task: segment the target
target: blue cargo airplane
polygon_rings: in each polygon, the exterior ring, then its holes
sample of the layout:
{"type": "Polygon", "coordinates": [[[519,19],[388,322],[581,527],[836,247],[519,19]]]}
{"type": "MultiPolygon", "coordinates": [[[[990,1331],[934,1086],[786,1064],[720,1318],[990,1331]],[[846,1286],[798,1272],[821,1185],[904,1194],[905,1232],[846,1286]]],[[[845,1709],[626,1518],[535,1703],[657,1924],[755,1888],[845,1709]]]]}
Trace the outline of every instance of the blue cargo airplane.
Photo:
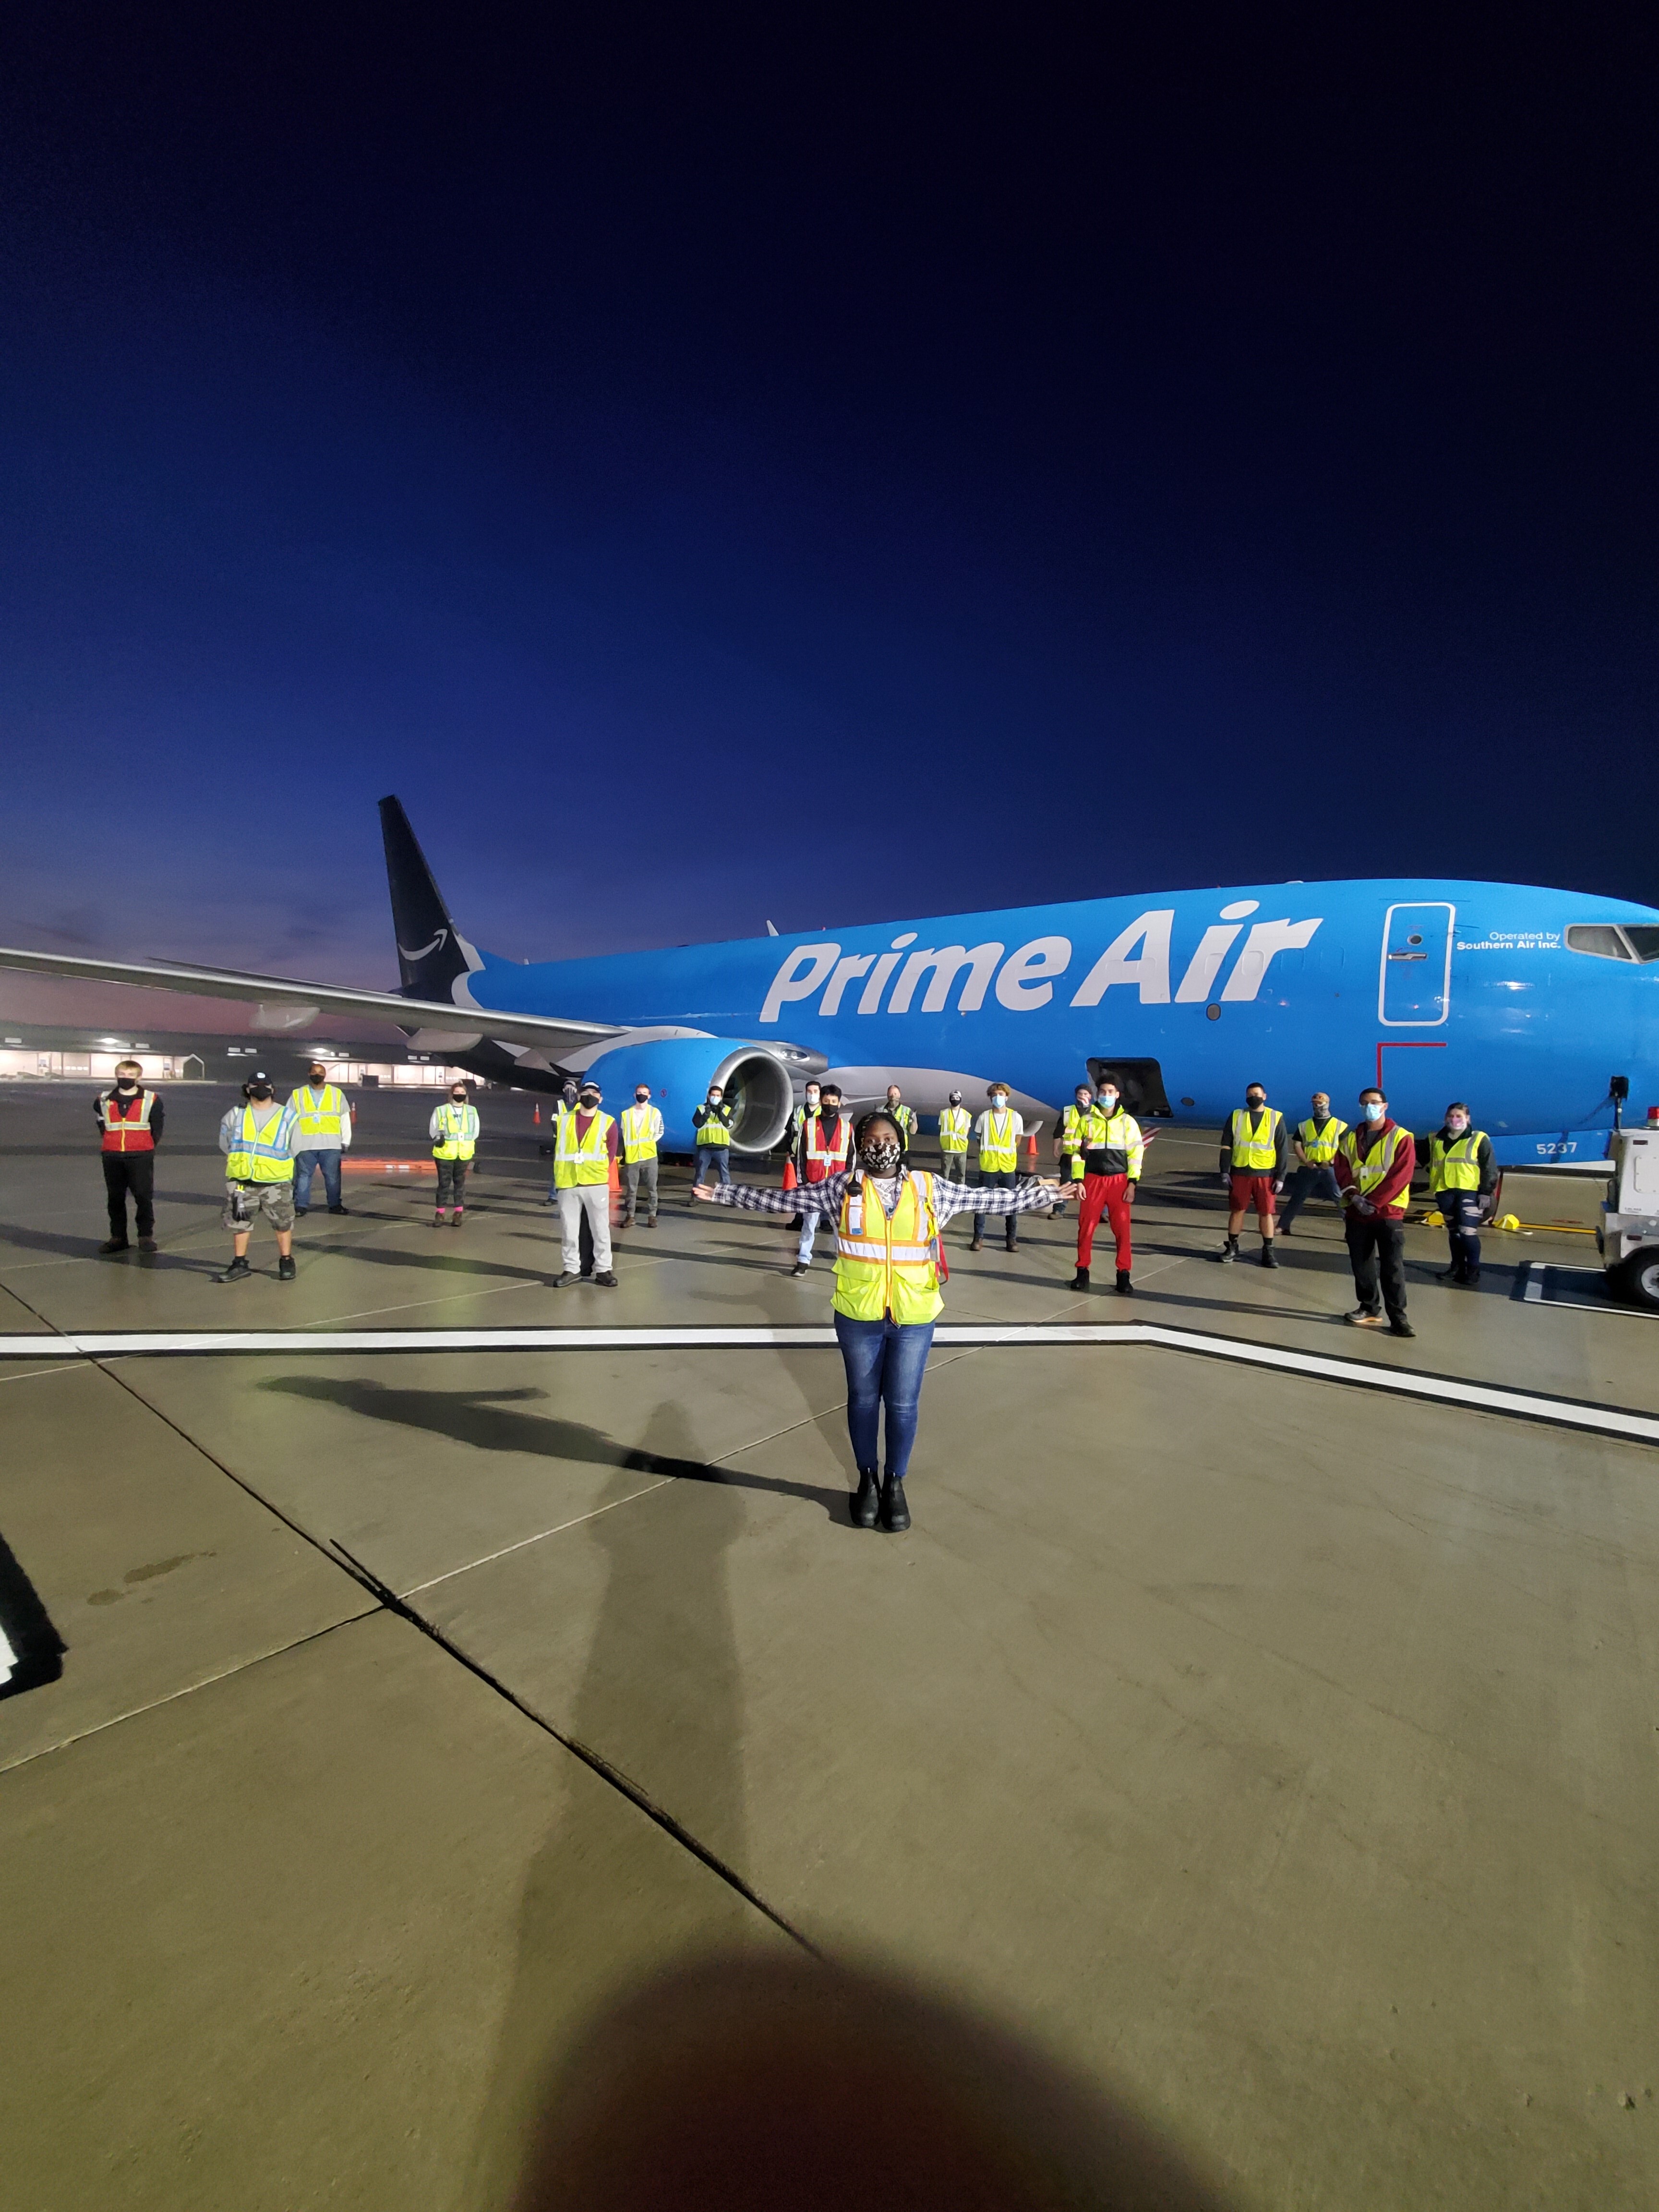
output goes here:
{"type": "Polygon", "coordinates": [[[161,962],[141,965],[0,949],[0,966],[241,1000],[291,1011],[398,1020],[416,1050],[529,1090],[556,1091],[569,1073],[592,1071],[614,1104],[647,1082],[665,1114],[667,1151],[691,1150],[690,1111],[717,1078],[734,1103],[736,1147],[761,1153],[777,1143],[805,1076],[834,1077],[852,1101],[873,1099],[894,1079],[920,1111],[937,1111],[955,1087],[976,1108],[990,1079],[1004,1081],[1028,1120],[1052,1116],[1085,1074],[1114,1071],[1135,1114],[1216,1125],[1256,1079],[1295,1116],[1313,1088],[1326,1088],[1346,1115],[1361,1085],[1380,1082],[1407,1125],[1432,1127],[1449,1097],[1468,1098],[1504,1165],[1601,1158],[1621,1079],[1638,1114],[1659,1097],[1659,910],[1557,890],[1435,878],[1300,883],[1098,899],[528,965],[477,951],[456,928],[398,799],[380,802],[402,988],[393,994],[161,962]]]}

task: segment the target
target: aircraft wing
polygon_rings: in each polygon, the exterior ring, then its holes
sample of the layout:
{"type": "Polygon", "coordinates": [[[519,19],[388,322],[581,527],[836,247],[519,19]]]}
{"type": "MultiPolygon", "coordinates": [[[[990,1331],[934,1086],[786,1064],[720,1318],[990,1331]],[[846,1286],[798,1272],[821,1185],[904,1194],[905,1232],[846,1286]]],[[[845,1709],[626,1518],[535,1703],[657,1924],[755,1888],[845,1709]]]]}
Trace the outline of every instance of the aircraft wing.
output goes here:
{"type": "Polygon", "coordinates": [[[0,947],[0,967],[60,977],[100,981],[259,1004],[303,1006],[333,1015],[390,1021],[410,1030],[441,1030],[541,1048],[552,1054],[626,1034],[623,1026],[488,1011],[478,1007],[291,979],[168,963],[134,963],[0,947]]]}

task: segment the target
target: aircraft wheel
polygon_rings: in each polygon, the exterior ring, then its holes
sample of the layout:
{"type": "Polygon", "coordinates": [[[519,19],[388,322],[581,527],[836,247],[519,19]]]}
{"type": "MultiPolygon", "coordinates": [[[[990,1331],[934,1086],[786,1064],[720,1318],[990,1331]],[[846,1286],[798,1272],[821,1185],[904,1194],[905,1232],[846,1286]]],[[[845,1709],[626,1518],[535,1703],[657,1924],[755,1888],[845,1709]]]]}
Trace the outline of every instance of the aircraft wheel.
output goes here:
{"type": "Polygon", "coordinates": [[[1646,1248],[1631,1255],[1609,1272],[1613,1286],[1622,1298],[1648,1310],[1659,1312],[1659,1246],[1646,1248]]]}

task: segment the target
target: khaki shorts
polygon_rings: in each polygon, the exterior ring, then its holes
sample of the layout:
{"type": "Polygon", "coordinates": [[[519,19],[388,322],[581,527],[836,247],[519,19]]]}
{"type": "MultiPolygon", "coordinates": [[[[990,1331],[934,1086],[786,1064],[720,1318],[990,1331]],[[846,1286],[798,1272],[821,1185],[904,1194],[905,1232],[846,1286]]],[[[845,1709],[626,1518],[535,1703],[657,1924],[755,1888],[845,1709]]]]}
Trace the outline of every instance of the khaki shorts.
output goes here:
{"type": "Polygon", "coordinates": [[[278,1183],[257,1183],[228,1182],[223,1221],[225,1229],[237,1234],[250,1229],[262,1211],[274,1230],[282,1233],[292,1230],[295,1218],[292,1181],[287,1180],[278,1183]]]}

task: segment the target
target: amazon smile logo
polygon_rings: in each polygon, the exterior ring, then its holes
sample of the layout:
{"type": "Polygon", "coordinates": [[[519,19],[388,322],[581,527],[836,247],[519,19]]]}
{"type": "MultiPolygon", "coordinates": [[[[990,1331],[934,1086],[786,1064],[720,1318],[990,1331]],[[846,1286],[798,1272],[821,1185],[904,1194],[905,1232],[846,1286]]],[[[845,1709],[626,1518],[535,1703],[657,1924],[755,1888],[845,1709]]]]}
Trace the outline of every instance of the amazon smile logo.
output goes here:
{"type": "Polygon", "coordinates": [[[441,928],[432,940],[423,947],[414,950],[398,945],[398,948],[400,957],[411,963],[416,963],[429,956],[445,943],[449,934],[447,928],[441,928]]]}

